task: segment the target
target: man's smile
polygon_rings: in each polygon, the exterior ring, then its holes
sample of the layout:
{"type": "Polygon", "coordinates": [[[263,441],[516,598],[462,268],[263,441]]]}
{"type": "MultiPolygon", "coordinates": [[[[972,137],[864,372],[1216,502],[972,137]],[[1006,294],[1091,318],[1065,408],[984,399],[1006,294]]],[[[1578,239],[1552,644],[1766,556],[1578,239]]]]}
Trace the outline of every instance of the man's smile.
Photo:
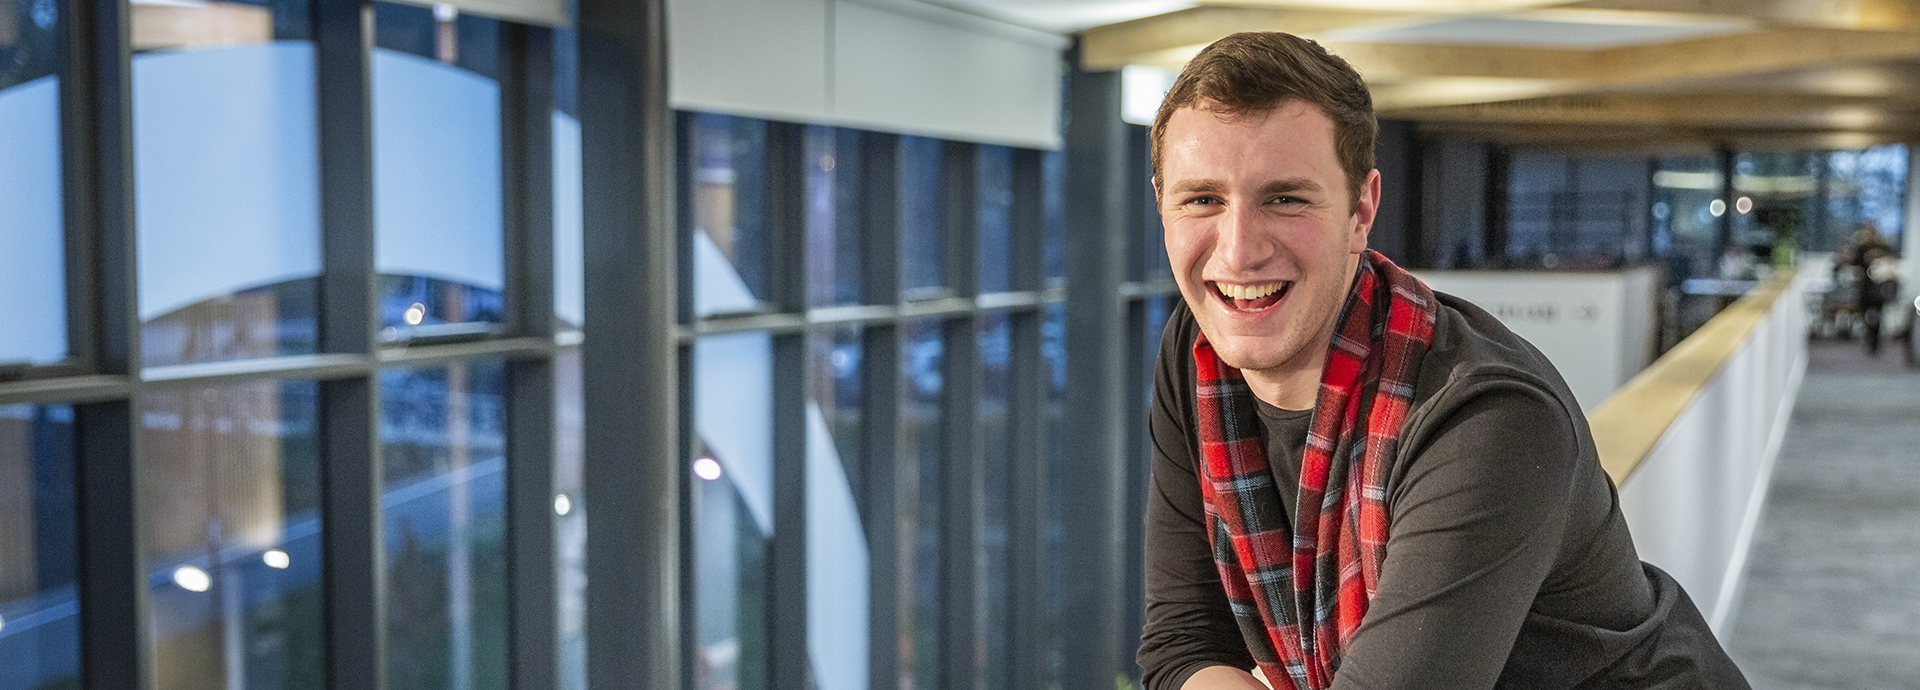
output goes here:
{"type": "Polygon", "coordinates": [[[1226,305],[1240,312],[1257,313],[1266,311],[1278,305],[1292,286],[1292,281],[1281,281],[1246,284],[1227,283],[1215,281],[1207,281],[1213,292],[1226,305]]]}

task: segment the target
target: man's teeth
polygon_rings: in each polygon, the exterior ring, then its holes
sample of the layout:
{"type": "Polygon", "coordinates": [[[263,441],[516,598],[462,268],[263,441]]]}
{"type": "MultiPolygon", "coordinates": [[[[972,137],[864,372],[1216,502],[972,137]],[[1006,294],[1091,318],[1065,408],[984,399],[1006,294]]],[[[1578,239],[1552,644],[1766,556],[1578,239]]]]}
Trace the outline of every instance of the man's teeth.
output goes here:
{"type": "Polygon", "coordinates": [[[1217,285],[1222,294],[1230,298],[1251,300],[1265,297],[1281,290],[1285,283],[1275,283],[1255,285],[1236,285],[1223,283],[1217,285]]]}

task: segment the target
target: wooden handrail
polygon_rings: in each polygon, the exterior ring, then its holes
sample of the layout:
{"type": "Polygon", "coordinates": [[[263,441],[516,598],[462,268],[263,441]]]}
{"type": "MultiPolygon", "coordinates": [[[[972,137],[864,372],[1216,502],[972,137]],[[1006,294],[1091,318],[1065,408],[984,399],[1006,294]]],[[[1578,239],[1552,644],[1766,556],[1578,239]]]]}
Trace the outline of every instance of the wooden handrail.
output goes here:
{"type": "Polygon", "coordinates": [[[1794,279],[1794,270],[1780,271],[1730,305],[1608,397],[1587,417],[1600,461],[1616,485],[1623,485],[1689,404],[1734,355],[1772,311],[1778,298],[1787,293],[1794,279]]]}

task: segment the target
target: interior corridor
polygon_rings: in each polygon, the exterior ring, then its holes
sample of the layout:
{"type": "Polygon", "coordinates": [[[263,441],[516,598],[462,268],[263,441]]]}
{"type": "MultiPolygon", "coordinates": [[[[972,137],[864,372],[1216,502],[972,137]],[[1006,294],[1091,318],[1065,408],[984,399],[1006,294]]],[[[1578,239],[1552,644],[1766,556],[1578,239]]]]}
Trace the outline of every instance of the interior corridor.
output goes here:
{"type": "Polygon", "coordinates": [[[1920,688],[1920,579],[1913,576],[1920,571],[1920,372],[1901,367],[1898,343],[1891,343],[1870,360],[1859,342],[1814,342],[1809,349],[1809,366],[1778,460],[1750,553],[1745,586],[1730,632],[1722,638],[1757,690],[1920,688]]]}

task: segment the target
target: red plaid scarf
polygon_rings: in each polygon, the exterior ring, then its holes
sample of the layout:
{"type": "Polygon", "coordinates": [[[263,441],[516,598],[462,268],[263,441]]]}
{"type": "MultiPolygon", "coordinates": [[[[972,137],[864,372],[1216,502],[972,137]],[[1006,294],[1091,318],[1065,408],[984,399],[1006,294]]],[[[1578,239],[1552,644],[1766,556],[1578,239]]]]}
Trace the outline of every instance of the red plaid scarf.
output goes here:
{"type": "Polygon", "coordinates": [[[1389,532],[1384,481],[1413,395],[1413,382],[1432,337],[1437,306],[1430,288],[1371,249],[1364,254],[1330,346],[1303,459],[1294,525],[1304,526],[1292,535],[1261,440],[1255,400],[1238,370],[1218,360],[1203,333],[1194,345],[1202,466],[1200,478],[1216,563],[1230,604],[1256,662],[1276,690],[1323,690],[1328,687],[1377,587],[1389,532]]]}

